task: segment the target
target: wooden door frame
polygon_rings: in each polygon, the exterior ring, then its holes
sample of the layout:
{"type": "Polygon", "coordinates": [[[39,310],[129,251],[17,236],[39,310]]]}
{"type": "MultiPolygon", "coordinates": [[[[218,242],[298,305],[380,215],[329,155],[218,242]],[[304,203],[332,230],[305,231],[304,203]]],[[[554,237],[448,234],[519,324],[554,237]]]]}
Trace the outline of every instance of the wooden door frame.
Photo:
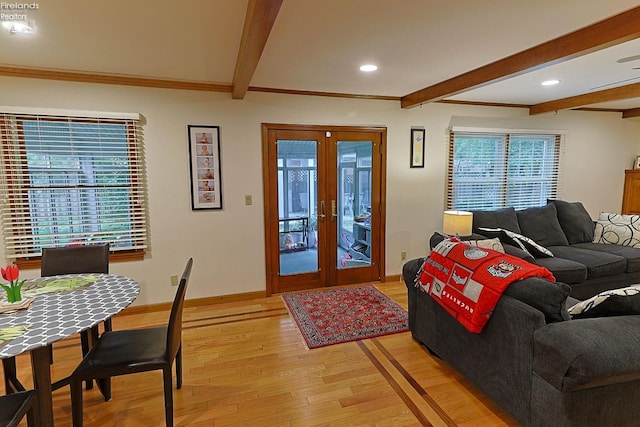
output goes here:
{"type": "MultiPolygon", "coordinates": [[[[272,206],[269,190],[270,186],[270,181],[273,177],[269,170],[269,138],[270,132],[283,130],[288,131],[309,131],[334,132],[369,132],[380,133],[381,140],[380,145],[381,162],[380,167],[380,229],[379,266],[380,282],[384,282],[386,274],[386,147],[387,128],[383,126],[357,126],[303,125],[272,123],[262,123],[261,127],[262,141],[262,164],[263,186],[263,215],[265,239],[266,296],[273,295],[272,282],[273,275],[279,273],[272,268],[273,262],[268,258],[278,255],[270,253],[270,249],[273,245],[272,237],[274,234],[272,228],[274,223],[270,219],[271,215],[278,212],[278,206],[272,206]]],[[[330,139],[325,136],[325,140],[330,139]]]]}

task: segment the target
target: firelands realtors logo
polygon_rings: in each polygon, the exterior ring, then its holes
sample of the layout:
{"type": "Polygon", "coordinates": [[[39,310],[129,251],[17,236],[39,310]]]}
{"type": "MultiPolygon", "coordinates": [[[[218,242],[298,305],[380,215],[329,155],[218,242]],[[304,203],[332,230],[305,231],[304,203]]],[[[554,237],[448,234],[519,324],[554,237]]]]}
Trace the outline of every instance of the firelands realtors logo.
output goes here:
{"type": "Polygon", "coordinates": [[[35,22],[33,19],[33,12],[37,11],[40,7],[39,3],[33,2],[29,3],[9,2],[0,2],[0,19],[3,27],[8,29],[11,34],[22,33],[31,33],[36,32],[35,22]]]}

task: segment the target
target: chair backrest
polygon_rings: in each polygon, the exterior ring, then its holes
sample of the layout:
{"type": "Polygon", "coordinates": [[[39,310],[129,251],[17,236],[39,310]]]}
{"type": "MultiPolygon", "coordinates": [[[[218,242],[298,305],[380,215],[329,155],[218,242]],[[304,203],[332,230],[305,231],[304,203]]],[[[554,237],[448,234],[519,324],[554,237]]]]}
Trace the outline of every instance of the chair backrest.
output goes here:
{"type": "Polygon", "coordinates": [[[65,274],[94,273],[109,273],[109,243],[105,244],[51,248],[43,248],[41,262],[41,277],[65,274]]]}
{"type": "Polygon", "coordinates": [[[172,360],[174,359],[181,344],[182,322],[182,316],[187,285],[189,280],[194,259],[190,258],[187,263],[179,283],[178,289],[174,298],[168,324],[167,339],[167,343],[166,347],[168,360],[172,360]]]}

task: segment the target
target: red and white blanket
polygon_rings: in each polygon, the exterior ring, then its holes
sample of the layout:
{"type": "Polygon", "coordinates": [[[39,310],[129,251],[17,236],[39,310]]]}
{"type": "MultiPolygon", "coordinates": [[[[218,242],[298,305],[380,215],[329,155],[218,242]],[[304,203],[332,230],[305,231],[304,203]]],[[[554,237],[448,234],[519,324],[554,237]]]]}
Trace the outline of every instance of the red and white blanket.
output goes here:
{"type": "Polygon", "coordinates": [[[476,333],[481,332],[491,315],[504,290],[514,281],[529,277],[536,276],[555,282],[555,278],[546,268],[535,265],[513,256],[489,249],[476,247],[451,238],[440,243],[425,260],[416,281],[416,285],[429,294],[468,330],[476,333]]]}

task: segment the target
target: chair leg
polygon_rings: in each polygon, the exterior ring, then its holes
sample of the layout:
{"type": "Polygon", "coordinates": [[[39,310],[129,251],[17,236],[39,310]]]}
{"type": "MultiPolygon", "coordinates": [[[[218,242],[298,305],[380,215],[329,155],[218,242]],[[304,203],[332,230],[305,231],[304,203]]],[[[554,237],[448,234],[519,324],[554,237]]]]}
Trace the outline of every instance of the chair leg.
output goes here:
{"type": "Polygon", "coordinates": [[[165,412],[166,427],[173,427],[173,401],[172,378],[172,372],[171,365],[167,366],[169,367],[163,368],[164,386],[165,412]]]}
{"type": "Polygon", "coordinates": [[[82,381],[77,379],[71,378],[70,385],[71,396],[72,422],[73,427],[83,427],[83,410],[82,381]]]}
{"type": "Polygon", "coordinates": [[[17,378],[17,372],[16,361],[15,357],[2,359],[5,382],[5,393],[8,394],[20,391],[24,391],[26,389],[24,387],[17,378]]]}
{"type": "Polygon", "coordinates": [[[89,341],[88,332],[83,330],[80,334],[81,340],[81,346],[83,358],[88,353],[89,349],[89,341]]]}
{"type": "Polygon", "coordinates": [[[105,378],[101,378],[96,380],[96,383],[104,398],[105,402],[111,400],[111,380],[110,376],[105,378]]]}
{"type": "Polygon", "coordinates": [[[176,377],[177,389],[180,389],[182,386],[182,347],[181,344],[176,355],[175,361],[176,367],[176,377]]]}
{"type": "MultiPolygon", "coordinates": [[[[80,333],[81,341],[81,345],[83,358],[84,358],[90,349],[90,346],[89,331],[85,330],[80,333]]],[[[86,389],[89,390],[93,388],[93,381],[91,380],[87,380],[86,383],[86,389]]]]}

